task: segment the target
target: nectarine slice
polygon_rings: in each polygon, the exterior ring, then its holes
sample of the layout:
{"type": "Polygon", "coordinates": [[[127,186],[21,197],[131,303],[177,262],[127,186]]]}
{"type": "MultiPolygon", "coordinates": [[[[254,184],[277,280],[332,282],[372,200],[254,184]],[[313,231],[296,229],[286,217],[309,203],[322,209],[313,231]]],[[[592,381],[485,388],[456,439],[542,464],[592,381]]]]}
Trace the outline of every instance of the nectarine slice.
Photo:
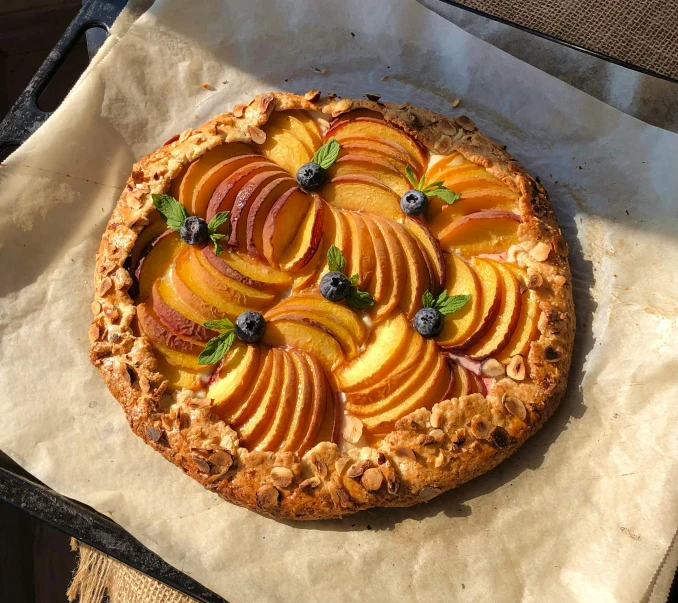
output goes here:
{"type": "Polygon", "coordinates": [[[422,306],[422,296],[430,287],[428,266],[424,257],[413,236],[401,225],[397,223],[389,223],[390,227],[398,239],[405,258],[405,263],[408,273],[408,278],[406,278],[402,296],[399,303],[401,308],[410,320],[414,315],[422,306]]]}
{"type": "Polygon", "coordinates": [[[223,359],[211,379],[206,397],[212,399],[216,407],[222,405],[225,409],[242,399],[259,371],[261,356],[261,346],[243,344],[236,341],[227,354],[223,359]]]}
{"type": "Polygon", "coordinates": [[[290,174],[295,176],[300,166],[312,160],[313,155],[313,151],[307,148],[295,135],[288,131],[282,130],[274,126],[263,126],[266,133],[266,141],[258,147],[261,154],[283,168],[290,174]]]}
{"type": "Polygon", "coordinates": [[[382,141],[377,141],[365,137],[358,136],[342,139],[339,158],[355,153],[370,156],[388,163],[404,176],[406,175],[406,169],[409,165],[409,157],[406,150],[394,143],[388,144],[382,141]]]}
{"type": "Polygon", "coordinates": [[[322,241],[325,209],[326,204],[319,195],[313,194],[313,202],[309,207],[292,241],[284,252],[280,260],[280,267],[286,272],[298,272],[310,262],[319,248],[322,241]]]}
{"type": "Polygon", "coordinates": [[[507,344],[514,332],[520,315],[521,303],[521,298],[518,281],[512,272],[502,264],[497,262],[492,262],[501,276],[503,284],[503,293],[499,312],[494,322],[486,334],[475,344],[466,350],[467,355],[472,358],[483,359],[501,350],[507,344]]]}
{"type": "MultiPolygon", "coordinates": [[[[159,285],[165,298],[177,309],[183,314],[196,321],[204,323],[209,320],[217,320],[226,316],[226,314],[210,304],[196,294],[181,278],[177,270],[175,262],[167,279],[162,279],[159,285]]],[[[190,270],[188,262],[184,262],[185,266],[184,268],[190,270]]]]}
{"type": "Polygon", "coordinates": [[[448,392],[447,399],[457,398],[461,396],[472,394],[471,380],[469,376],[469,370],[452,361],[451,366],[452,378],[454,382],[452,389],[448,392]]]}
{"type": "Polygon", "coordinates": [[[149,304],[146,302],[137,305],[136,309],[137,313],[137,320],[141,330],[153,344],[184,354],[198,355],[203,348],[175,334],[168,329],[161,323],[149,304]]]}
{"type": "Polygon", "coordinates": [[[170,193],[182,203],[191,212],[194,192],[202,178],[214,167],[234,157],[253,154],[252,148],[240,143],[227,143],[218,146],[208,151],[198,159],[189,164],[183,173],[172,181],[171,189],[170,193]]]}
{"type": "Polygon", "coordinates": [[[323,252],[318,265],[317,280],[319,283],[323,275],[329,270],[327,264],[327,251],[331,245],[335,245],[339,249],[347,260],[351,257],[352,247],[351,236],[346,213],[328,204],[326,207],[326,216],[332,216],[326,221],[323,237],[323,252]]]}
{"type": "Polygon", "coordinates": [[[343,153],[328,170],[329,176],[332,177],[355,174],[365,174],[375,178],[395,192],[398,196],[402,196],[405,192],[411,189],[409,182],[396,167],[387,161],[378,156],[361,153],[343,153]]]}
{"type": "Polygon", "coordinates": [[[343,363],[344,355],[340,344],[328,329],[316,321],[296,315],[287,315],[279,318],[274,317],[267,325],[263,340],[266,345],[295,348],[307,352],[318,359],[327,369],[332,371],[343,363]]]}
{"type": "Polygon", "coordinates": [[[354,274],[358,275],[357,287],[366,291],[373,277],[376,267],[374,250],[371,236],[365,221],[360,215],[354,212],[347,212],[345,215],[349,228],[351,243],[351,254],[347,261],[347,274],[350,276],[354,274]]]}
{"type": "Polygon", "coordinates": [[[269,212],[264,223],[262,235],[263,239],[263,250],[264,256],[271,265],[277,266],[280,259],[293,240],[304,217],[313,203],[313,197],[299,188],[289,190],[276,200],[269,212]]]}
{"type": "Polygon", "coordinates": [[[436,181],[441,180],[440,175],[445,169],[471,164],[471,162],[464,157],[458,152],[454,151],[448,155],[441,158],[431,165],[429,167],[426,173],[427,182],[431,183],[436,181]]]}
{"type": "Polygon", "coordinates": [[[226,248],[217,256],[209,245],[200,250],[208,263],[220,274],[247,287],[266,292],[277,293],[289,287],[291,279],[283,273],[238,254],[239,253],[226,248]]]}
{"type": "Polygon", "coordinates": [[[287,176],[284,176],[272,181],[261,190],[253,201],[250,207],[247,218],[247,250],[249,255],[253,258],[264,259],[263,248],[263,230],[266,219],[271,208],[278,199],[289,191],[295,189],[296,185],[295,181],[287,176]]]}
{"type": "MultiPolygon", "coordinates": [[[[467,166],[461,166],[440,175],[436,180],[442,179],[445,187],[457,193],[463,194],[472,190],[492,188],[499,188],[504,186],[501,181],[489,174],[485,168],[471,164],[467,166]]],[[[448,204],[438,197],[431,197],[427,214],[431,220],[438,213],[448,204]]]]}
{"type": "MultiPolygon", "coordinates": [[[[373,310],[374,321],[378,321],[385,316],[390,315],[393,309],[398,306],[406,288],[407,272],[405,256],[398,239],[389,221],[374,217],[373,222],[379,231],[385,244],[390,264],[390,270],[384,274],[377,274],[376,278],[384,278],[387,284],[383,297],[383,302],[377,302],[373,310]]],[[[378,239],[375,235],[375,251],[378,239]]]]}
{"type": "MultiPolygon", "coordinates": [[[[477,330],[483,308],[483,290],[476,274],[466,262],[459,256],[455,254],[445,254],[447,281],[444,288],[450,296],[467,294],[472,297],[463,307],[456,312],[445,317],[443,330],[436,339],[441,346],[455,347],[462,344],[477,330]]],[[[494,300],[497,294],[496,285],[496,275],[494,279],[495,289],[491,290],[491,299],[494,300]]]]}
{"type": "Polygon", "coordinates": [[[303,122],[296,117],[296,112],[283,112],[275,111],[270,116],[266,125],[274,127],[280,130],[287,131],[297,138],[305,147],[308,152],[312,155],[319,146],[303,122]]]}
{"type": "Polygon", "coordinates": [[[323,145],[323,140],[321,131],[317,123],[306,111],[299,110],[288,113],[293,116],[300,121],[301,121],[311,137],[313,141],[313,148],[316,149],[323,145]]]}
{"type": "Polygon", "coordinates": [[[157,370],[164,376],[168,383],[167,387],[169,391],[175,391],[184,389],[188,389],[196,391],[203,388],[204,384],[201,372],[171,365],[161,354],[156,354],[157,360],[157,370]]]}
{"type": "Polygon", "coordinates": [[[489,210],[473,213],[456,220],[441,232],[439,238],[441,246],[444,250],[457,252],[466,257],[479,255],[500,253],[507,250],[510,246],[519,242],[518,235],[518,229],[520,222],[519,216],[510,212],[489,210]]]}
{"type": "Polygon", "coordinates": [[[324,419],[328,403],[327,401],[329,390],[323,368],[316,358],[308,354],[305,358],[311,373],[313,384],[313,389],[312,406],[308,415],[305,427],[305,432],[297,450],[298,454],[302,455],[317,443],[317,435],[324,419]]]}
{"type": "Polygon", "coordinates": [[[400,207],[400,196],[388,187],[375,178],[364,174],[352,174],[334,177],[323,186],[322,193],[327,202],[341,209],[351,211],[361,211],[397,220],[403,220],[403,214],[400,207]]]}
{"type": "Polygon", "coordinates": [[[154,283],[150,299],[153,310],[160,323],[173,333],[183,338],[194,342],[198,345],[202,345],[217,335],[217,332],[207,328],[201,323],[204,321],[196,321],[185,315],[167,303],[163,298],[161,294],[160,285],[166,279],[162,279],[154,283]]]}
{"type": "Polygon", "coordinates": [[[313,399],[314,395],[314,378],[304,353],[297,350],[288,350],[293,361],[297,375],[297,389],[294,410],[291,418],[286,426],[286,431],[279,445],[280,450],[286,452],[296,451],[304,437],[304,431],[314,405],[313,399]]]}
{"type": "Polygon", "coordinates": [[[407,218],[403,224],[408,230],[417,240],[421,245],[425,252],[431,271],[434,276],[431,282],[432,293],[436,293],[441,290],[445,286],[446,272],[446,266],[442,251],[438,242],[432,235],[428,228],[417,219],[407,218]]]}
{"type": "Polygon", "coordinates": [[[172,263],[183,245],[182,241],[178,233],[168,229],[148,244],[142,252],[134,274],[138,284],[138,290],[137,301],[143,301],[150,295],[154,282],[167,273],[172,263]]]}
{"type": "Polygon", "coordinates": [[[130,266],[132,273],[136,270],[139,259],[142,257],[142,253],[147,253],[150,249],[149,244],[163,233],[169,230],[165,221],[157,211],[153,211],[149,217],[150,221],[138,235],[130,256],[130,266]]]}
{"type": "Polygon", "coordinates": [[[395,313],[375,328],[367,341],[365,349],[361,354],[336,372],[335,376],[342,391],[347,392],[360,390],[378,383],[387,375],[396,369],[413,335],[407,321],[402,313],[395,313]]]}

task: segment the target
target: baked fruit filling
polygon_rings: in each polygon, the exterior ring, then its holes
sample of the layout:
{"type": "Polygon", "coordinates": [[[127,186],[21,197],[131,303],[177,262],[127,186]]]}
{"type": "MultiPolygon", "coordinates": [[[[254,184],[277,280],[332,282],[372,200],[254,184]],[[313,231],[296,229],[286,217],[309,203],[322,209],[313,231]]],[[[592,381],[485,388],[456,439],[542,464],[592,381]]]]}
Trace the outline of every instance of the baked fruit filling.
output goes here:
{"type": "Polygon", "coordinates": [[[366,445],[377,446],[403,416],[441,401],[475,393],[486,394],[505,373],[517,382],[529,382],[528,354],[531,343],[539,338],[539,299],[515,257],[520,221],[520,194],[457,152],[433,157],[414,138],[375,112],[356,109],[328,123],[311,112],[275,111],[263,127],[262,144],[224,143],[191,162],[172,182],[168,195],[155,195],[152,220],[140,234],[130,259],[135,280],[136,334],[147,336],[170,390],[191,390],[239,434],[240,446],[252,450],[305,453],[320,442],[331,441],[343,448],[366,445]]]}

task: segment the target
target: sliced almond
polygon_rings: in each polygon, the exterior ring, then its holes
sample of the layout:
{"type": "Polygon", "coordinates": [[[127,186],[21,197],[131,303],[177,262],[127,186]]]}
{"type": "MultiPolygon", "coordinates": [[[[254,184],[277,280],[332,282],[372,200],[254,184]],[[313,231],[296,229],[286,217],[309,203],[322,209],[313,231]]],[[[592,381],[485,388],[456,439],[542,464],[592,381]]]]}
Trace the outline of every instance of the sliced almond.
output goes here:
{"type": "Polygon", "coordinates": [[[233,464],[233,457],[226,451],[218,451],[213,453],[208,457],[208,461],[212,464],[215,469],[222,473],[230,469],[233,464]]]}
{"type": "Polygon", "coordinates": [[[292,482],[294,478],[294,474],[292,470],[286,467],[274,467],[271,471],[271,476],[273,483],[276,487],[283,488],[289,487],[292,482]]]}
{"type": "Polygon", "coordinates": [[[91,305],[91,310],[93,314],[95,316],[101,312],[102,308],[102,307],[101,303],[97,301],[93,301],[91,305]]]}
{"type": "Polygon", "coordinates": [[[525,406],[519,398],[512,396],[505,395],[503,398],[503,404],[507,411],[512,415],[518,418],[523,421],[525,420],[527,413],[525,406]]]}
{"type": "Polygon", "coordinates": [[[92,323],[89,328],[88,331],[88,336],[91,342],[96,342],[99,338],[101,333],[100,328],[96,323],[92,323]]]}
{"type": "Polygon", "coordinates": [[[364,459],[357,462],[350,467],[346,472],[346,476],[353,479],[357,478],[363,475],[366,470],[372,467],[372,461],[368,459],[364,459]]]}
{"type": "Polygon", "coordinates": [[[256,500],[259,507],[265,510],[269,510],[278,507],[280,495],[279,491],[273,485],[263,485],[256,491],[256,500]]]}
{"type": "Polygon", "coordinates": [[[414,461],[416,461],[417,457],[415,452],[412,448],[406,447],[400,447],[396,448],[396,453],[402,456],[405,456],[409,458],[414,461]]]}
{"type": "Polygon", "coordinates": [[[113,282],[111,278],[107,276],[102,279],[99,284],[97,288],[97,296],[102,297],[113,287],[113,282]]]}
{"type": "Polygon", "coordinates": [[[344,440],[352,444],[356,444],[361,439],[363,430],[363,423],[356,417],[346,416],[342,435],[344,440]]]}
{"type": "Polygon", "coordinates": [[[482,363],[481,368],[481,373],[483,376],[497,378],[503,376],[505,373],[505,369],[504,364],[493,358],[489,358],[482,363]]]}
{"type": "Polygon", "coordinates": [[[437,468],[442,468],[446,466],[450,462],[451,458],[451,454],[447,451],[441,449],[438,454],[434,462],[434,466],[437,468]]]}
{"type": "Polygon", "coordinates": [[[487,439],[488,435],[490,432],[492,426],[480,415],[476,415],[471,419],[470,426],[470,430],[473,436],[478,439],[487,439]]]}
{"type": "Polygon", "coordinates": [[[549,256],[551,249],[550,245],[543,242],[539,242],[530,250],[529,254],[532,259],[538,262],[542,262],[546,260],[549,256]]]}
{"type": "Polygon", "coordinates": [[[519,256],[525,252],[521,245],[515,244],[509,247],[507,254],[507,258],[509,262],[516,263],[519,256]]]}
{"type": "Polygon", "coordinates": [[[236,105],[233,111],[233,115],[238,118],[241,118],[244,114],[246,109],[246,105],[242,104],[238,104],[240,105],[236,105]]]}
{"type": "Polygon", "coordinates": [[[566,277],[563,275],[556,275],[553,279],[553,284],[558,287],[561,287],[565,285],[566,281],[566,277]]]}
{"type": "Polygon", "coordinates": [[[443,419],[443,413],[440,409],[436,407],[431,413],[430,421],[431,427],[436,428],[442,427],[443,419]]]}
{"type": "Polygon", "coordinates": [[[441,443],[444,438],[444,431],[440,429],[433,429],[429,434],[430,436],[434,438],[437,443],[441,443]]]}
{"type": "Polygon", "coordinates": [[[506,372],[508,376],[512,379],[516,381],[523,381],[526,376],[526,363],[524,357],[521,355],[514,355],[511,359],[509,363],[506,368],[506,372]]]}
{"type": "Polygon", "coordinates": [[[335,104],[332,112],[332,116],[335,117],[349,109],[351,105],[351,100],[347,99],[341,99],[335,104]]]}
{"type": "Polygon", "coordinates": [[[528,272],[528,278],[527,285],[528,289],[533,289],[531,290],[537,289],[541,287],[543,283],[543,279],[540,273],[536,272],[529,274],[528,272]]]}
{"type": "Polygon", "coordinates": [[[299,488],[303,491],[308,491],[312,490],[316,488],[320,485],[321,481],[318,477],[312,477],[303,481],[299,484],[299,488]]]}
{"type": "Polygon", "coordinates": [[[315,466],[317,476],[323,479],[327,476],[328,472],[328,468],[325,462],[321,459],[313,460],[314,468],[315,466]]]}
{"type": "Polygon", "coordinates": [[[499,426],[495,426],[490,432],[487,439],[491,442],[498,448],[503,448],[507,447],[510,442],[510,437],[508,432],[503,427],[499,426]]]}
{"type": "Polygon", "coordinates": [[[422,501],[427,502],[438,496],[442,491],[440,488],[432,486],[425,486],[419,491],[419,496],[422,501]]]}
{"type": "Polygon", "coordinates": [[[304,98],[310,102],[314,102],[320,98],[321,92],[320,90],[313,89],[304,94],[304,98]]]}
{"type": "Polygon", "coordinates": [[[442,134],[436,141],[434,144],[434,151],[439,154],[445,154],[449,153],[452,147],[452,138],[446,134],[442,134]]]}
{"type": "Polygon", "coordinates": [[[350,462],[350,458],[344,457],[340,457],[335,463],[335,470],[337,474],[341,476],[344,470],[349,463],[350,462]]]}
{"type": "Polygon", "coordinates": [[[256,144],[263,144],[266,140],[266,133],[258,127],[249,125],[248,128],[248,132],[252,140],[256,144]]]}
{"type": "Polygon", "coordinates": [[[365,471],[361,479],[361,484],[366,490],[370,491],[374,491],[378,490],[381,486],[383,482],[383,475],[379,468],[370,468],[365,471]]]}

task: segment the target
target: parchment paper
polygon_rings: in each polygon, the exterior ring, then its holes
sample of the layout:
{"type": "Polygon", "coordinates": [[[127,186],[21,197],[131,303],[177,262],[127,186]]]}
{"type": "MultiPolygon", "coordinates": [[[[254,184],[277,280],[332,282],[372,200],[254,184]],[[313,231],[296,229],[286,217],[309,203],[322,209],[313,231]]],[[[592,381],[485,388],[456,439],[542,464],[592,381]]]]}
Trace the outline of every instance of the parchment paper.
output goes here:
{"type": "Polygon", "coordinates": [[[384,0],[201,2],[159,1],[122,36],[112,39],[54,116],[0,169],[0,448],[51,487],[109,514],[147,546],[233,603],[273,601],[637,601],[647,597],[678,525],[677,355],[678,343],[678,136],[641,123],[524,64],[464,32],[414,2],[384,0]],[[275,522],[221,501],[169,464],[129,431],[120,409],[87,359],[93,260],[105,224],[134,160],[177,133],[260,92],[276,89],[303,92],[312,87],[354,97],[370,91],[452,115],[466,113],[489,135],[501,141],[550,191],[559,222],[570,245],[578,316],[577,340],[568,396],[544,429],[498,469],[425,505],[407,509],[368,512],[336,522],[300,523],[275,522]]]}

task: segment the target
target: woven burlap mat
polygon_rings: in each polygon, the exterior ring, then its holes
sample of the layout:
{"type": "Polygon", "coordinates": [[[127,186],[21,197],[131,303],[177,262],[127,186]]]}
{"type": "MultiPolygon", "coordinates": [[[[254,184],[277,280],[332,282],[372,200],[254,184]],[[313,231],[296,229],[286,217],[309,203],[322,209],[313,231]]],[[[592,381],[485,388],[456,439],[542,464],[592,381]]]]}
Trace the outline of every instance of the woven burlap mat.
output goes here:
{"type": "Polygon", "coordinates": [[[70,547],[79,554],[78,566],[72,582],[67,592],[68,600],[72,602],[77,599],[79,603],[102,603],[106,601],[110,603],[199,603],[194,599],[181,593],[126,565],[72,538],[70,547]]]}
{"type": "Polygon", "coordinates": [[[593,2],[589,0],[522,0],[518,2],[511,0],[454,0],[454,4],[473,9],[592,51],[671,78],[678,78],[678,0],[612,0],[593,2]]]}

